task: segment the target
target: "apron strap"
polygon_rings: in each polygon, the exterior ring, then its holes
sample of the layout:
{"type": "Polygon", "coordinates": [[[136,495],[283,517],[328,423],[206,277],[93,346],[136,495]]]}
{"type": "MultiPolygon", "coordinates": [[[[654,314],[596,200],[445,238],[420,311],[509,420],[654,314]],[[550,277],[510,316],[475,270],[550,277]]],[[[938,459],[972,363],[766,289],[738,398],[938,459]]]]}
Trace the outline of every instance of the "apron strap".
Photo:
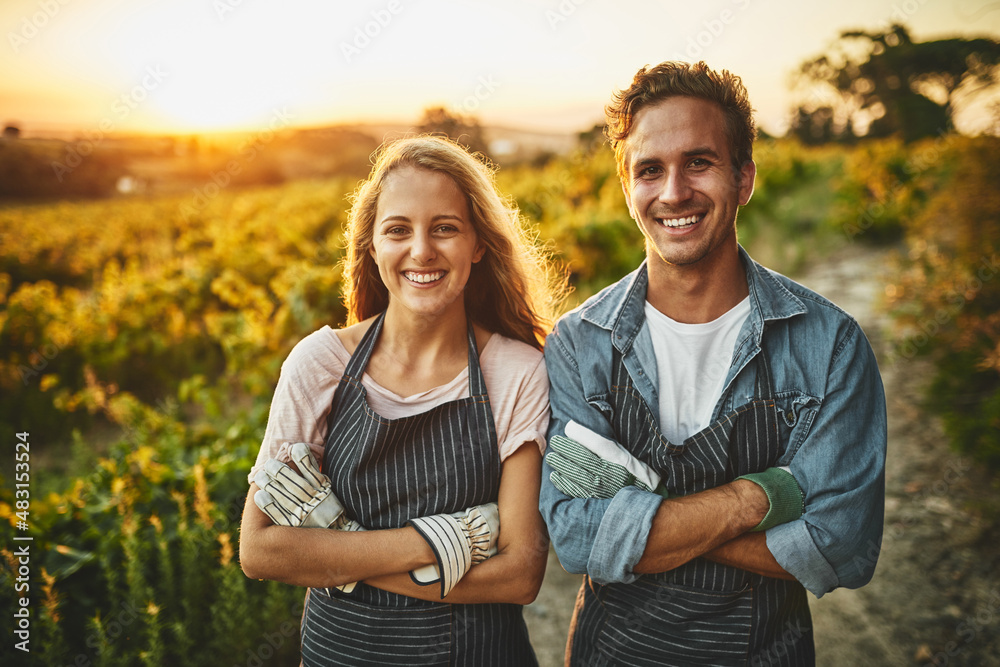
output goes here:
{"type": "MultiPolygon", "coordinates": [[[[352,379],[360,385],[362,377],[372,354],[383,325],[386,314],[384,310],[377,317],[363,337],[350,359],[340,382],[341,386],[347,378],[352,379]]],[[[469,379],[469,391],[472,398],[488,401],[488,392],[479,361],[479,353],[472,321],[468,321],[467,330],[468,365],[469,379]]],[[[332,409],[328,418],[332,419],[335,410],[332,409]]]]}
{"type": "Polygon", "coordinates": [[[468,343],[468,356],[469,384],[470,396],[475,397],[482,397],[487,395],[486,383],[482,374],[479,362],[479,353],[474,330],[472,323],[469,320],[467,333],[468,343]]]}
{"type": "Polygon", "coordinates": [[[385,310],[377,316],[377,317],[363,337],[358,346],[352,355],[345,369],[344,376],[352,378],[360,382],[365,369],[373,351],[382,327],[385,316],[385,310]]]}

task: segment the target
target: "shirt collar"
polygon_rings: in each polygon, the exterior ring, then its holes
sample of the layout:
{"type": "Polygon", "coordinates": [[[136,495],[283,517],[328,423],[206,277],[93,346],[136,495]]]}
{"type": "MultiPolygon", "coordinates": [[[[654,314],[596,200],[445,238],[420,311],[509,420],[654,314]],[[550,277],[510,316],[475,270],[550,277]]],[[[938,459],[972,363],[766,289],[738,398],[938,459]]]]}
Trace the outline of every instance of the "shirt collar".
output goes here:
{"type": "MultiPolygon", "coordinates": [[[[615,333],[613,343],[621,350],[627,349],[637,336],[645,317],[643,312],[648,283],[647,263],[645,259],[637,269],[596,296],[593,301],[585,305],[581,313],[582,319],[615,333]]],[[[751,308],[750,320],[759,325],[753,328],[759,333],[764,328],[758,324],[772,320],[786,319],[806,312],[805,304],[782,284],[776,274],[754,261],[747,253],[743,247],[739,245],[739,253],[746,269],[751,308]]]]}

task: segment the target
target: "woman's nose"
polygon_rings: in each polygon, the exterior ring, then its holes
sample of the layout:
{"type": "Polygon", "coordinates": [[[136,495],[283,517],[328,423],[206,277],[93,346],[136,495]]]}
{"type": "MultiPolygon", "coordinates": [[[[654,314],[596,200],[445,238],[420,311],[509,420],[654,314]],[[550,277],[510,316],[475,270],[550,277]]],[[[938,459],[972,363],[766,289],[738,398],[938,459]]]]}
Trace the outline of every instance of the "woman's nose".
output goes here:
{"type": "Polygon", "coordinates": [[[432,239],[429,234],[423,233],[415,233],[412,238],[410,253],[411,258],[418,262],[425,263],[434,259],[436,255],[432,239]]]}

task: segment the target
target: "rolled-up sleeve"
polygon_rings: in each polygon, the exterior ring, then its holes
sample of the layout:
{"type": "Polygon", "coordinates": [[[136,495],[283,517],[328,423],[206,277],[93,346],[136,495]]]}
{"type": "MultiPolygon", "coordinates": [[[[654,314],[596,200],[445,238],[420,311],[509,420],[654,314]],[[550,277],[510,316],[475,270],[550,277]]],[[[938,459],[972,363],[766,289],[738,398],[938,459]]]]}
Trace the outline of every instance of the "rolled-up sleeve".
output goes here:
{"type": "Polygon", "coordinates": [[[807,436],[791,460],[789,467],[805,492],[806,510],[801,519],[769,529],[766,534],[767,546],[779,564],[818,597],[837,587],[857,588],[868,583],[873,575],[881,544],[884,517],[885,463],[887,435],[885,395],[875,356],[860,327],[852,321],[838,342],[831,364],[826,394],[817,410],[807,436]]]}
{"type": "MultiPolygon", "coordinates": [[[[547,525],[553,545],[562,565],[568,572],[588,575],[601,584],[616,582],[629,583],[638,577],[631,570],[643,555],[654,516],[662,500],[661,496],[627,486],[610,499],[581,499],[569,497],[558,490],[550,481],[551,468],[544,462],[540,498],[540,511],[547,525]]],[[[614,440],[609,424],[600,412],[586,400],[579,366],[565,338],[558,327],[545,344],[545,358],[550,387],[550,403],[552,415],[547,437],[565,433],[566,423],[573,420],[596,432],[614,440]]]]}

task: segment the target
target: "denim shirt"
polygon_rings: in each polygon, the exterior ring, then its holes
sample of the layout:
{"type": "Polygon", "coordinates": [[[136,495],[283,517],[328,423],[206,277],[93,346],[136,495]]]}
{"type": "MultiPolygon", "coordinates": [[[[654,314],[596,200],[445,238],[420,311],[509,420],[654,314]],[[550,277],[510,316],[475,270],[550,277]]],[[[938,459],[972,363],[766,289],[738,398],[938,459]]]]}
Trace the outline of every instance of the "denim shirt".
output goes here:
{"type": "MultiPolygon", "coordinates": [[[[779,415],[779,435],[787,445],[779,465],[788,466],[805,493],[805,513],[798,519],[766,531],[766,545],[779,564],[817,597],[837,587],[857,588],[871,580],[881,544],[884,509],[884,468],[886,449],[886,407],[881,377],[870,345],[856,320],[820,295],[754,262],[741,247],[739,253],[746,268],[751,310],[738,336],[722,393],[714,409],[712,421],[753,399],[757,365],[749,362],[763,350],[769,357],[779,415]]],[[[613,346],[618,349],[630,377],[654,416],[658,417],[658,372],[644,309],[648,279],[645,264],[562,317],[546,341],[545,357],[550,383],[551,418],[548,436],[563,434],[570,419],[612,440],[616,438],[607,417],[613,346]]],[[[662,497],[630,485],[610,499],[576,499],[563,494],[548,480],[552,469],[544,463],[540,507],[560,562],[569,573],[585,573],[599,583],[630,583],[638,577],[632,570],[642,555],[662,497]]]]}

